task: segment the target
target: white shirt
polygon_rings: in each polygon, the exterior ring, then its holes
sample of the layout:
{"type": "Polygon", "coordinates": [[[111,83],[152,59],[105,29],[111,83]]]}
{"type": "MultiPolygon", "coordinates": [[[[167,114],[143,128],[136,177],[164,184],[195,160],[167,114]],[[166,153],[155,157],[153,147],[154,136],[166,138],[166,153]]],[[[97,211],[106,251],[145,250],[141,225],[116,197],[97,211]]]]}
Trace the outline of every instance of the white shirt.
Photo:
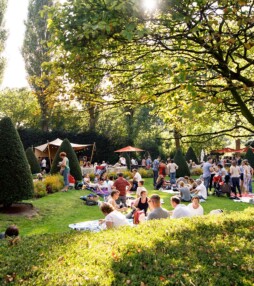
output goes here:
{"type": "Polygon", "coordinates": [[[240,167],[238,166],[232,166],[234,165],[230,166],[230,171],[231,177],[237,178],[235,177],[239,178],[241,172],[240,171],[240,167]]]}
{"type": "Polygon", "coordinates": [[[120,157],[120,162],[122,165],[126,165],[126,159],[124,157],[120,157]]]}
{"type": "Polygon", "coordinates": [[[205,185],[202,183],[196,187],[196,190],[200,191],[198,193],[198,195],[204,197],[202,198],[207,199],[207,191],[205,185]]]}
{"type": "Polygon", "coordinates": [[[168,168],[170,173],[175,173],[178,168],[178,165],[174,163],[170,163],[167,165],[167,169],[168,168]]]}
{"type": "Polygon", "coordinates": [[[186,206],[182,204],[178,204],[173,211],[171,218],[175,218],[190,217],[191,215],[190,211],[186,206]]]}
{"type": "Polygon", "coordinates": [[[194,209],[192,203],[191,203],[186,207],[190,210],[191,216],[200,216],[204,215],[204,211],[202,206],[200,204],[199,207],[196,209],[194,209]]]}
{"type": "Polygon", "coordinates": [[[107,222],[111,222],[113,223],[113,227],[118,227],[126,225],[130,225],[128,221],[124,215],[118,211],[116,210],[114,210],[114,211],[110,213],[105,217],[105,221],[107,222]]]}
{"type": "Polygon", "coordinates": [[[110,180],[109,180],[105,183],[107,183],[108,192],[111,193],[112,191],[112,187],[114,183],[114,181],[110,180]]]}
{"type": "Polygon", "coordinates": [[[140,174],[141,173],[136,172],[133,178],[133,180],[137,181],[137,182],[141,180],[142,180],[142,178],[140,174]]]}
{"type": "Polygon", "coordinates": [[[41,166],[46,168],[46,159],[43,159],[41,162],[41,166]]]}
{"type": "Polygon", "coordinates": [[[139,187],[137,187],[136,195],[139,196],[141,196],[141,192],[144,191],[148,192],[147,191],[147,189],[143,186],[139,187]]]}

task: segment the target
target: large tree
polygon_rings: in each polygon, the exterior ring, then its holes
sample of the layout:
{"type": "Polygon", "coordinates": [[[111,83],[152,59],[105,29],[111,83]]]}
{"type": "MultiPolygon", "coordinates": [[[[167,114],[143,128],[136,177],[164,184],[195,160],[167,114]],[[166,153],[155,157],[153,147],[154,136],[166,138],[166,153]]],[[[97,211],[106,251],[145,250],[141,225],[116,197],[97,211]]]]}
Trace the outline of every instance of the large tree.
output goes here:
{"type": "Polygon", "coordinates": [[[3,76],[4,67],[5,61],[3,57],[1,55],[4,49],[4,45],[6,38],[6,31],[4,27],[4,16],[6,9],[6,5],[7,1],[5,0],[0,0],[0,84],[1,84],[3,76]]]}
{"type": "Polygon", "coordinates": [[[4,117],[0,122],[0,179],[1,183],[0,194],[0,204],[3,204],[5,206],[10,206],[12,203],[31,198],[33,195],[33,182],[31,173],[24,149],[22,143],[18,134],[10,118],[4,117]]]}
{"type": "Polygon", "coordinates": [[[41,111],[41,126],[42,130],[47,131],[48,129],[54,103],[53,97],[55,98],[58,93],[58,86],[57,81],[47,67],[42,64],[45,62],[50,62],[52,57],[48,43],[51,36],[47,26],[48,17],[48,13],[43,11],[47,5],[50,7],[54,4],[52,0],[30,0],[29,4],[27,21],[25,23],[26,29],[22,51],[22,54],[24,58],[26,70],[29,76],[29,83],[38,100],[41,111]]]}
{"type": "Polygon", "coordinates": [[[31,91],[25,88],[16,89],[12,89],[6,88],[0,92],[0,116],[2,117],[7,116],[11,118],[16,128],[23,127],[37,127],[39,123],[40,112],[38,103],[37,99],[31,91]]]}
{"type": "MultiPolygon", "coordinates": [[[[231,118],[230,124],[223,132],[245,129],[252,132],[254,127],[253,96],[254,82],[252,77],[254,60],[253,11],[254,0],[239,1],[235,0],[201,0],[197,1],[173,0],[158,1],[157,9],[153,12],[147,12],[141,4],[145,1],[123,0],[95,0],[93,1],[67,1],[61,9],[57,9],[53,15],[51,24],[55,37],[55,43],[74,58],[82,52],[84,58],[92,48],[93,54],[86,57],[85,64],[93,63],[93,68],[89,71],[95,73],[97,68],[96,62],[103,63],[98,70],[103,69],[111,83],[111,94],[118,102],[125,103],[126,98],[144,104],[153,103],[160,108],[163,104],[165,111],[159,115],[163,118],[169,119],[176,125],[174,137],[178,138],[186,135],[186,121],[178,120],[189,110],[194,110],[198,106],[202,106],[202,115],[201,119],[205,118],[208,123],[220,115],[229,114],[231,118]],[[135,100],[131,95],[135,93],[135,100]]],[[[195,125],[199,125],[202,120],[196,120],[195,125]]]]}

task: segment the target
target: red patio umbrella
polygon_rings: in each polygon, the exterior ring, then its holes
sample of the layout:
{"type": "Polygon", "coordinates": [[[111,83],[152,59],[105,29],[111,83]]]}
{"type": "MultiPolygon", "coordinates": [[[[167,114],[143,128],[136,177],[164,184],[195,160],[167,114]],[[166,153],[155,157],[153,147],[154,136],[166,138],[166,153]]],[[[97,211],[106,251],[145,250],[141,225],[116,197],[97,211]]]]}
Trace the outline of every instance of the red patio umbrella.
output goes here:
{"type": "Polygon", "coordinates": [[[127,152],[139,152],[144,151],[144,150],[134,147],[130,146],[126,146],[128,147],[125,147],[121,149],[120,149],[113,152],[120,152],[118,153],[127,152]]]}

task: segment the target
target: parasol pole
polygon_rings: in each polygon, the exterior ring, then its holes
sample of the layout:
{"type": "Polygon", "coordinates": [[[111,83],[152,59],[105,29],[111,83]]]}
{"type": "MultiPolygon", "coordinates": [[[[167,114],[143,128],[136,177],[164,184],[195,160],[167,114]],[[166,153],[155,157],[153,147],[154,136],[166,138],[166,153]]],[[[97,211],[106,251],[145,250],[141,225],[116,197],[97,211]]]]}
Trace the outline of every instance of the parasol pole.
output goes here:
{"type": "Polygon", "coordinates": [[[93,145],[91,157],[90,161],[92,164],[92,161],[94,153],[96,146],[95,147],[95,143],[94,141],[93,145]]]}
{"type": "Polygon", "coordinates": [[[51,167],[51,156],[50,152],[49,141],[47,140],[48,147],[47,145],[48,149],[48,150],[49,164],[50,169],[51,167]]]}

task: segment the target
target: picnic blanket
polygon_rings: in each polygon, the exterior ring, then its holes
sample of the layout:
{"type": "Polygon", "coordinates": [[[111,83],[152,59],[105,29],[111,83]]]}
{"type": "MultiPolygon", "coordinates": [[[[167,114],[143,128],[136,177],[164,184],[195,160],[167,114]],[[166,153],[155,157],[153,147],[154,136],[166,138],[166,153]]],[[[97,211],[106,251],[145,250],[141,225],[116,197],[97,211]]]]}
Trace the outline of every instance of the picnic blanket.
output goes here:
{"type": "MultiPolygon", "coordinates": [[[[99,224],[99,220],[93,220],[91,221],[81,222],[79,223],[69,224],[69,228],[74,229],[72,230],[82,231],[99,232],[106,229],[106,227],[105,223],[101,224],[99,224]]],[[[132,219],[128,219],[130,226],[133,226],[134,224],[132,219]]]]}

